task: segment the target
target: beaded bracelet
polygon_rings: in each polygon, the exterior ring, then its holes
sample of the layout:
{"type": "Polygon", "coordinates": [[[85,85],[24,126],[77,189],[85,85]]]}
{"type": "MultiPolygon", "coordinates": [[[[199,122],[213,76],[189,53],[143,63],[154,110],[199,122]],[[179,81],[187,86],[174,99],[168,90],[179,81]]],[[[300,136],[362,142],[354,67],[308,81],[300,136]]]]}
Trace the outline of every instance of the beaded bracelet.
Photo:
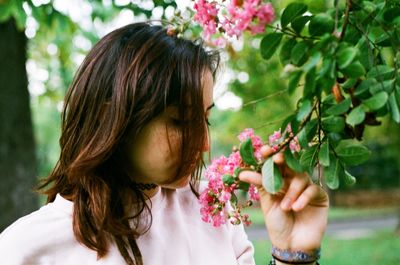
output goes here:
{"type": "Polygon", "coordinates": [[[283,250],[273,246],[271,252],[273,258],[284,263],[293,264],[308,264],[317,261],[320,257],[320,249],[317,249],[311,252],[295,251],[283,250]]]}
{"type": "MultiPolygon", "coordinates": [[[[272,258],[269,264],[270,265],[276,265],[276,262],[274,258],[272,258]]],[[[316,265],[320,265],[317,260],[316,265]]]]}

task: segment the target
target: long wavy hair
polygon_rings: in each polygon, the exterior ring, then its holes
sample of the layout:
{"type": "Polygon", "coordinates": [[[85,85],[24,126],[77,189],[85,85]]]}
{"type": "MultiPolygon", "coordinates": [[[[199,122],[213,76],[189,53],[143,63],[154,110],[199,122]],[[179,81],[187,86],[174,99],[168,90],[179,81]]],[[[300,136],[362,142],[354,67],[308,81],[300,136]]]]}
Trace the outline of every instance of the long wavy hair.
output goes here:
{"type": "Polygon", "coordinates": [[[147,23],[134,23],[116,30],[103,37],[91,50],[78,70],[66,96],[62,116],[62,132],[60,140],[61,152],[59,160],[51,174],[41,182],[38,189],[47,196],[48,203],[54,201],[57,193],[73,201],[73,231],[77,240],[98,253],[100,259],[107,254],[110,243],[114,242],[127,264],[142,265],[143,261],[136,239],[151,227],[151,212],[145,195],[137,186],[124,165],[126,158],[124,151],[124,145],[136,136],[147,123],[162,113],[170,105],[178,106],[179,119],[187,120],[180,129],[181,141],[180,155],[181,161],[175,179],[191,175],[191,187],[195,193],[203,162],[201,153],[207,136],[204,113],[202,83],[205,70],[211,71],[214,77],[219,63],[219,56],[217,52],[206,51],[200,41],[190,41],[168,34],[165,28],[147,23]]]}

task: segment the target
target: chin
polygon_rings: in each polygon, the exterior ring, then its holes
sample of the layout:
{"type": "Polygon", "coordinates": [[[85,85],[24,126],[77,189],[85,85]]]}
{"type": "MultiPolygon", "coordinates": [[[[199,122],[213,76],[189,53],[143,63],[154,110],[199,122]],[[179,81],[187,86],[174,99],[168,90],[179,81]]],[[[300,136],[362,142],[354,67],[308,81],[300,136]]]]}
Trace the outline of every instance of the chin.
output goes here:
{"type": "Polygon", "coordinates": [[[190,176],[188,176],[180,179],[174,182],[168,184],[162,185],[160,185],[161,187],[169,189],[177,189],[185,187],[189,184],[190,180],[190,176]]]}

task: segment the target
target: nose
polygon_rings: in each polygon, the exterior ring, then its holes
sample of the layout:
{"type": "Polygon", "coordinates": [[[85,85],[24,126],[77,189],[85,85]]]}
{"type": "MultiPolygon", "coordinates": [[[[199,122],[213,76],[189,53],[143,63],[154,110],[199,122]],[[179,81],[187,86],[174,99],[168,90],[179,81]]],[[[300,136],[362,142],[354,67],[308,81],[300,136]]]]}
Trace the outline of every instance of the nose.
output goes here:
{"type": "Polygon", "coordinates": [[[206,131],[205,135],[205,139],[203,145],[203,150],[201,151],[205,152],[208,152],[210,149],[210,141],[209,132],[207,128],[206,127],[205,133],[206,131]]]}

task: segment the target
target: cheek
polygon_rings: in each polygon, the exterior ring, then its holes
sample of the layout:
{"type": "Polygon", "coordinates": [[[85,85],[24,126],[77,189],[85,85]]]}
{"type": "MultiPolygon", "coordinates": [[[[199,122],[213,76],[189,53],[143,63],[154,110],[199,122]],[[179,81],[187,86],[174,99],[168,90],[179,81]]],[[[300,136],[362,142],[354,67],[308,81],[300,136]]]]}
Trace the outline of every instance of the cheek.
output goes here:
{"type": "Polygon", "coordinates": [[[179,157],[180,135],[178,131],[172,128],[166,129],[165,125],[163,126],[151,126],[143,130],[140,134],[131,150],[131,160],[135,168],[141,171],[148,169],[157,170],[158,171],[166,170],[171,167],[175,166],[178,161],[179,157]]]}

